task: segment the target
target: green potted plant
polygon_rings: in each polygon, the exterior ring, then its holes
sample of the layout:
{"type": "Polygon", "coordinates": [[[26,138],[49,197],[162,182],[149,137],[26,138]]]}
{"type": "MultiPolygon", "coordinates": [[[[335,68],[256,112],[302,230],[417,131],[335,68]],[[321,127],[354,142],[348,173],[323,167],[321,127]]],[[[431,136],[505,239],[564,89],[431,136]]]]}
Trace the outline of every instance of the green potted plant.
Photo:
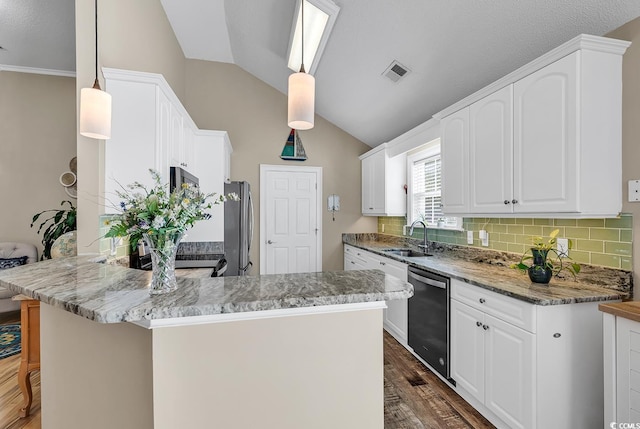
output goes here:
{"type": "MultiPolygon", "coordinates": [[[[572,261],[568,255],[559,253],[556,247],[557,237],[560,229],[556,229],[549,234],[549,238],[546,240],[541,237],[532,237],[532,247],[524,252],[519,263],[512,264],[511,268],[517,269],[527,272],[532,282],[543,284],[548,284],[552,276],[556,276],[565,269],[575,277],[580,271],[580,265],[572,261]],[[524,263],[531,259],[531,266],[524,263]]],[[[571,242],[569,239],[569,248],[571,248],[571,242]]]]}
{"type": "Polygon", "coordinates": [[[52,214],[39,225],[37,233],[40,234],[44,227],[42,238],[42,243],[44,248],[41,260],[46,259],[51,259],[51,248],[56,239],[65,233],[76,230],[76,208],[70,201],[66,200],[61,202],[61,206],[67,204],[70,208],[55,209],[45,210],[33,216],[30,227],[34,227],[35,222],[46,213],[52,214]]]}

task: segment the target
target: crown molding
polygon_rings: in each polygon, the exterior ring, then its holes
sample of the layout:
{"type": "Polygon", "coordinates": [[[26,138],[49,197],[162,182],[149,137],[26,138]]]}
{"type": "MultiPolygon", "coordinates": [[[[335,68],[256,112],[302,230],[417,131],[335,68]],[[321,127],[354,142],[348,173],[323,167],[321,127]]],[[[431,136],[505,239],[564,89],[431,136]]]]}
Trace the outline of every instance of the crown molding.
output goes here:
{"type": "Polygon", "coordinates": [[[76,77],[76,71],[67,71],[61,70],[47,69],[28,67],[8,65],[0,64],[0,71],[6,71],[24,73],[36,74],[57,76],[68,77],[76,77]]]}

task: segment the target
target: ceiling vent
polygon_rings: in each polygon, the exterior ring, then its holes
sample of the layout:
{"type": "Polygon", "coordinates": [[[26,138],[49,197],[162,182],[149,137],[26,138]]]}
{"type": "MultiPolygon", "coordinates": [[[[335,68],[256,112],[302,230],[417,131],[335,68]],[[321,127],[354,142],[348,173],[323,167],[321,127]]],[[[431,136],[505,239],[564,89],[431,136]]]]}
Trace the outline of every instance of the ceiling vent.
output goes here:
{"type": "Polygon", "coordinates": [[[387,77],[394,82],[398,82],[402,78],[406,76],[411,71],[407,67],[394,60],[388,68],[383,72],[383,76],[387,77]]]}

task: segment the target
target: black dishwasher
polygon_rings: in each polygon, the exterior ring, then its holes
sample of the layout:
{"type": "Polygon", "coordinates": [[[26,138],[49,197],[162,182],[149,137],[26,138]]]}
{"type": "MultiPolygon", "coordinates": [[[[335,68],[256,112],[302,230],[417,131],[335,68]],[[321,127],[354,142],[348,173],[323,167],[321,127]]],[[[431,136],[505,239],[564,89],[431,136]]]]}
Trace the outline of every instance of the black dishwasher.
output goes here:
{"type": "Polygon", "coordinates": [[[408,300],[408,344],[414,351],[418,355],[436,371],[455,384],[449,377],[449,278],[409,266],[408,271],[408,281],[414,286],[414,295],[408,300]]]}

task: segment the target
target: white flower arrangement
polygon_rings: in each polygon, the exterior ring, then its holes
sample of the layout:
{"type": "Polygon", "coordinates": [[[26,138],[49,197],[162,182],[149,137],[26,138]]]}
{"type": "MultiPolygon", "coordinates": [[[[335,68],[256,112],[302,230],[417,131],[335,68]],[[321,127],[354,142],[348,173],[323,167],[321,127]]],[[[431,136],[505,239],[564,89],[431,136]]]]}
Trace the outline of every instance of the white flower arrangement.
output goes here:
{"type": "Polygon", "coordinates": [[[110,228],[105,237],[120,237],[129,236],[131,247],[135,249],[143,234],[159,237],[182,235],[185,231],[193,226],[196,221],[210,219],[211,215],[205,211],[216,205],[223,203],[229,199],[237,201],[239,199],[236,194],[220,195],[213,193],[206,194],[201,192],[199,188],[191,184],[185,184],[169,193],[169,184],[162,184],[160,174],[151,168],[150,172],[155,184],[152,189],[148,189],[138,181],[126,186],[131,192],[116,191],[121,201],[118,208],[121,212],[107,222],[110,228]]]}

